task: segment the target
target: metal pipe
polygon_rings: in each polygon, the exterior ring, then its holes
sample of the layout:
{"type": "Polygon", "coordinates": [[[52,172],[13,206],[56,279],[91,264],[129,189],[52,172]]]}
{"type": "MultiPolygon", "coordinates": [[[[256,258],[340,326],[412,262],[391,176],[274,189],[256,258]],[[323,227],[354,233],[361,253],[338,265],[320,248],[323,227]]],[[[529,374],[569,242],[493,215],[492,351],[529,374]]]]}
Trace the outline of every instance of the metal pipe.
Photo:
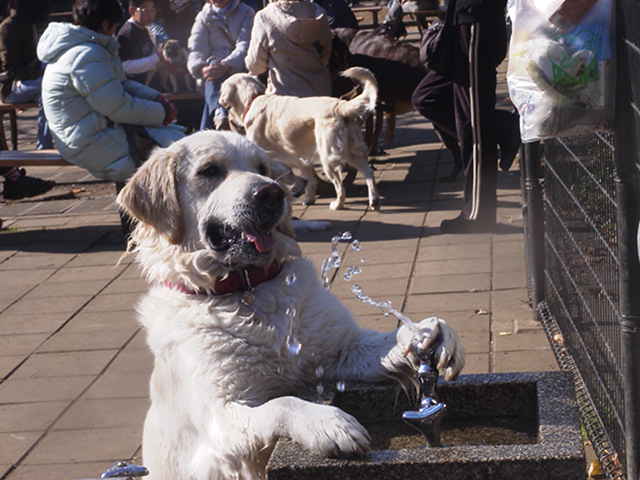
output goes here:
{"type": "Polygon", "coordinates": [[[523,188],[523,215],[526,227],[526,255],[529,290],[530,299],[535,310],[538,304],[544,300],[544,274],[545,264],[544,241],[544,219],[543,190],[541,180],[541,169],[542,147],[540,142],[524,143],[521,150],[521,173],[523,188]]]}

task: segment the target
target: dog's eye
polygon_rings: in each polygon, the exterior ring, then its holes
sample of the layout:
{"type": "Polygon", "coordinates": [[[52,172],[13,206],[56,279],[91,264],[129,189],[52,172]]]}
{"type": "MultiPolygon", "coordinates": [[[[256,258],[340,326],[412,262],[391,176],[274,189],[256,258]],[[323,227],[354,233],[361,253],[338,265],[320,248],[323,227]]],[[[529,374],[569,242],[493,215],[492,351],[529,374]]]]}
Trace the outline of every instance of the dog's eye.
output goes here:
{"type": "Polygon", "coordinates": [[[260,163],[258,167],[258,172],[260,175],[267,176],[268,174],[268,169],[266,165],[264,163],[260,163]]]}
{"type": "Polygon", "coordinates": [[[223,168],[216,164],[210,164],[198,171],[198,175],[210,178],[220,177],[223,173],[223,168]]]}

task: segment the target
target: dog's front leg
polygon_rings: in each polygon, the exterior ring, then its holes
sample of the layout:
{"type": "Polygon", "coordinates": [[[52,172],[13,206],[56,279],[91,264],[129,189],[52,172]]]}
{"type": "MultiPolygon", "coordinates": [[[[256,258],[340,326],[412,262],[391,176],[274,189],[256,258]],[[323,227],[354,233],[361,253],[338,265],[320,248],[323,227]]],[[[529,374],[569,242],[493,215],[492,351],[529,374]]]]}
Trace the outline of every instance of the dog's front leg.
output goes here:
{"type": "Polygon", "coordinates": [[[441,319],[434,317],[430,317],[416,324],[411,328],[404,325],[394,332],[381,333],[363,329],[352,343],[344,347],[337,366],[336,375],[338,379],[365,381],[369,382],[382,380],[389,375],[402,378],[413,377],[414,370],[419,364],[418,356],[433,349],[436,366],[446,380],[452,380],[459,374],[464,365],[464,350],[456,332],[441,319]]]}
{"type": "Polygon", "coordinates": [[[366,452],[369,448],[370,437],[365,429],[355,418],[336,407],[309,402],[292,396],[274,398],[258,407],[237,406],[242,410],[237,417],[244,419],[244,427],[258,445],[268,446],[273,444],[280,438],[290,438],[308,450],[323,456],[348,455],[358,455],[366,452]]]}

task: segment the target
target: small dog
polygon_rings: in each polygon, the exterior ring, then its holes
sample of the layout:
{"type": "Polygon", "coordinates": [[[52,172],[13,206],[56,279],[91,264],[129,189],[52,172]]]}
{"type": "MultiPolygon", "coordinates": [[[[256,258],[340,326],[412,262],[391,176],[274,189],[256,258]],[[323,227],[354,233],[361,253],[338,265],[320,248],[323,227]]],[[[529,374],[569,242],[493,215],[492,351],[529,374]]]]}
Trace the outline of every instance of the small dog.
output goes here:
{"type": "Polygon", "coordinates": [[[319,455],[362,455],[369,447],[369,435],[357,420],[336,407],[302,399],[316,397],[317,369],[323,367],[323,382],[380,381],[392,376],[408,387],[414,380],[417,357],[434,348],[438,367],[446,379],[453,379],[464,366],[464,352],[456,334],[442,319],[425,319],[413,329],[403,326],[396,331],[381,333],[359,328],[346,307],[322,285],[311,263],[304,259],[292,235],[289,197],[271,177],[271,162],[262,149],[235,132],[202,131],[182,139],[166,149],[157,149],[118,195],[118,205],[139,222],[132,235],[137,258],[152,286],[136,309],[155,359],[150,385],[151,404],[144,423],[143,459],[152,480],[244,480],[266,478],[266,464],[279,438],[287,437],[319,455]]]}
{"type": "Polygon", "coordinates": [[[368,163],[368,151],[362,132],[362,116],[375,109],[377,98],[377,83],[373,74],[364,68],[354,67],[341,74],[358,82],[363,86],[362,94],[349,101],[328,97],[310,97],[304,98],[264,94],[265,86],[256,78],[247,74],[235,74],[224,81],[221,87],[220,104],[229,110],[229,119],[233,129],[246,131],[246,136],[267,151],[270,157],[300,171],[307,182],[303,199],[307,205],[315,202],[317,185],[314,164],[319,163],[328,179],[333,183],[337,198],[329,204],[332,211],[343,208],[346,195],[343,185],[342,168],[345,164],[353,166],[364,175],[368,189],[369,207],[378,210],[380,199],[373,176],[373,172],[368,163]]]}
{"type": "Polygon", "coordinates": [[[178,40],[173,39],[169,39],[162,44],[158,51],[160,59],[156,70],[150,72],[146,83],[150,85],[157,75],[158,79],[158,88],[163,92],[171,93],[186,92],[192,92],[196,91],[196,81],[190,74],[187,69],[187,50],[181,46],[178,40]]]}

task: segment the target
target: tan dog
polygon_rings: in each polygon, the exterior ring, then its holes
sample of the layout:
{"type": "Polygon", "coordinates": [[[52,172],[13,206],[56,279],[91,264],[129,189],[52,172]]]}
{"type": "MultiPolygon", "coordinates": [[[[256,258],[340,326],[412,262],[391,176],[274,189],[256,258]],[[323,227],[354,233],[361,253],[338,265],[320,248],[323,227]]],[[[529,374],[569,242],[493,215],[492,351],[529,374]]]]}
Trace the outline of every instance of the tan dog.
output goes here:
{"type": "Polygon", "coordinates": [[[150,407],[145,420],[143,438],[143,462],[150,470],[149,480],[253,480],[266,478],[266,464],[278,438],[289,438],[318,455],[363,454],[369,449],[369,435],[359,421],[334,406],[314,403],[320,381],[329,388],[337,382],[380,381],[393,376],[408,386],[415,378],[416,358],[435,348],[437,366],[447,380],[455,377],[464,366],[464,353],[456,333],[442,319],[428,318],[414,326],[383,333],[360,328],[344,305],[320,281],[311,262],[301,257],[300,249],[292,235],[289,198],[274,180],[269,158],[256,145],[234,132],[202,131],[180,140],[166,149],[156,149],[118,195],[118,204],[139,222],[132,235],[136,256],[151,286],[136,309],[147,334],[147,342],[155,358],[150,384],[150,407]]]}
{"type": "Polygon", "coordinates": [[[173,93],[184,92],[192,92],[196,91],[196,82],[187,70],[187,50],[181,46],[178,40],[170,39],[162,44],[158,51],[160,59],[156,70],[150,72],[146,83],[150,85],[157,75],[159,88],[162,92],[169,92],[173,93]]]}
{"type": "Polygon", "coordinates": [[[317,182],[314,169],[316,163],[320,164],[327,178],[333,183],[337,198],[329,205],[332,210],[344,208],[345,190],[343,186],[342,167],[346,164],[354,167],[364,175],[368,189],[369,206],[378,210],[380,199],[367,158],[368,150],[362,133],[362,117],[375,109],[377,98],[377,83],[373,74],[367,69],[355,67],[345,71],[342,75],[358,82],[364,87],[362,93],[349,101],[328,97],[313,97],[303,98],[275,95],[264,95],[265,87],[257,78],[247,74],[234,74],[223,83],[221,89],[220,104],[229,110],[230,123],[236,131],[244,129],[248,138],[267,151],[270,157],[300,171],[307,182],[303,201],[308,205],[315,201],[317,182]]]}

